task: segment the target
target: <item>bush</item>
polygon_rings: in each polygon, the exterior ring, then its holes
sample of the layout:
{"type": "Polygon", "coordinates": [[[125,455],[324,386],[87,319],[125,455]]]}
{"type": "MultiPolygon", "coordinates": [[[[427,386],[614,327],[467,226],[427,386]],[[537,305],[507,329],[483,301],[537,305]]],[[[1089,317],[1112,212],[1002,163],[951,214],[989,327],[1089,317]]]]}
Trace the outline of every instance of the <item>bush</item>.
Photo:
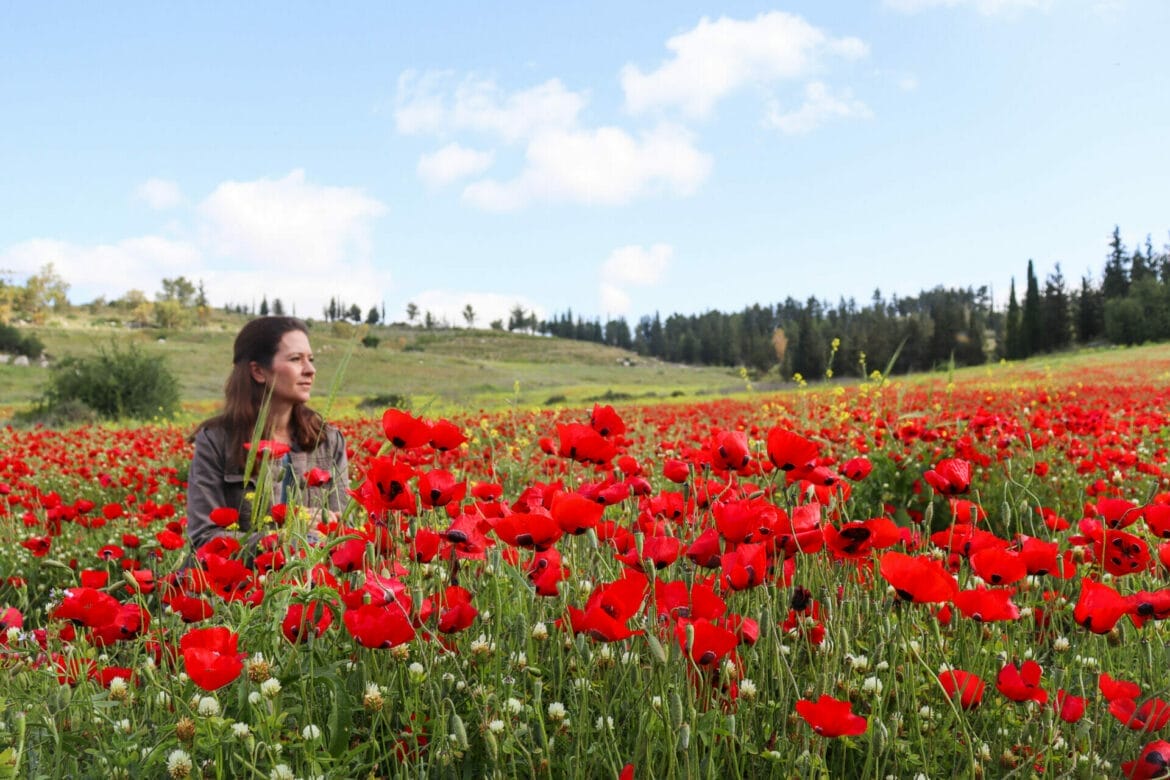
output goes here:
{"type": "Polygon", "coordinates": [[[372,334],[367,334],[362,340],[361,342],[364,347],[371,348],[375,348],[379,346],[381,340],[379,337],[372,334]]]}
{"type": "Polygon", "coordinates": [[[102,418],[113,420],[124,418],[148,419],[156,417],[172,417],[179,409],[178,382],[161,357],[145,355],[136,345],[123,349],[102,350],[97,356],[88,358],[68,357],[53,367],[41,405],[42,410],[49,413],[67,403],[74,402],[90,408],[102,418]]]}
{"type": "Polygon", "coordinates": [[[9,354],[24,355],[30,358],[35,358],[41,355],[44,348],[42,342],[33,334],[22,334],[16,327],[0,322],[0,352],[9,354]]]}
{"type": "Polygon", "coordinates": [[[396,393],[385,393],[365,398],[357,404],[359,409],[385,409],[391,407],[401,409],[410,409],[410,400],[407,396],[396,393]]]}

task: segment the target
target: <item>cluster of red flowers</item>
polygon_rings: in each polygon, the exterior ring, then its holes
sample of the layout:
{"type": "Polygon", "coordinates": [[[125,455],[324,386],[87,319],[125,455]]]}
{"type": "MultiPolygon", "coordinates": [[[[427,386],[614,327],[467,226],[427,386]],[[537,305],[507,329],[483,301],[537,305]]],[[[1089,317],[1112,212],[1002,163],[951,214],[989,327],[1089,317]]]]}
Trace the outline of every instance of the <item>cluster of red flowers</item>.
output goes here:
{"type": "MultiPolygon", "coordinates": [[[[775,633],[814,647],[824,642],[835,600],[800,587],[800,570],[814,559],[848,571],[851,581],[873,585],[873,600],[920,612],[941,624],[1030,620],[1046,641],[1062,630],[1116,635],[1125,621],[1136,631],[1170,616],[1170,588],[1146,589],[1170,567],[1170,492],[1166,492],[1167,446],[1148,435],[1170,425],[1162,404],[1120,393],[1090,397],[1081,393],[984,394],[940,416],[895,414],[855,390],[824,416],[800,421],[778,401],[763,412],[730,402],[637,410],[635,418],[598,404],[585,420],[551,412],[495,420],[493,437],[469,435],[461,424],[388,409],[375,432],[362,423],[346,427],[357,476],[349,492],[357,508],[339,521],[323,520],[314,529],[330,553],[307,577],[287,582],[282,573],[291,557],[306,554],[271,534],[249,552],[228,535],[195,550],[193,565],[175,573],[184,542],[181,506],[155,498],[182,487],[178,469],[145,465],[188,455],[176,432],[153,441],[109,431],[112,442],[72,442],[94,456],[79,464],[57,455],[45,432],[32,433],[0,459],[0,520],[23,524],[22,548],[42,559],[76,529],[119,528],[122,544],[104,544],[90,561],[70,561],[76,579],[50,613],[66,640],[80,633],[99,647],[145,638],[161,663],[179,663],[197,685],[212,691],[232,683],[243,670],[244,649],[230,628],[212,624],[222,603],[261,604],[274,583],[296,592],[280,624],[286,641],[300,644],[340,630],[362,648],[390,648],[416,640],[444,643],[479,620],[474,590],[452,581],[425,593],[406,587],[410,566],[440,563],[455,574],[463,564],[496,557],[530,583],[534,597],[562,599],[561,629],[601,643],[645,636],[652,647],[674,644],[694,683],[722,706],[735,706],[740,655],[762,635],[760,620],[732,609],[741,592],[768,587],[786,592],[787,611],[773,616],[775,633]],[[980,503],[992,472],[1025,469],[1029,478],[1044,479],[1050,462],[1018,463],[1024,452],[1065,458],[1086,483],[1084,506],[1045,507],[1009,525],[1002,509],[980,503]],[[191,627],[178,638],[152,633],[151,614],[110,584],[109,573],[121,571],[127,593],[153,594],[191,627]],[[614,563],[615,576],[573,570],[569,540],[588,533],[614,563]],[[112,499],[104,504],[39,487],[31,462],[64,475],[60,490],[96,485],[112,499]],[[1024,583],[1043,592],[1043,605],[1021,610],[1016,601],[1024,583]],[[592,584],[578,600],[561,586],[575,576],[592,584]],[[532,459],[513,443],[538,430],[532,459]],[[338,595],[331,601],[312,592],[320,586],[338,595]],[[512,473],[537,474],[517,485],[512,473]]],[[[1100,676],[1100,700],[1049,684],[1039,663],[1027,659],[1002,665],[993,685],[1007,700],[1051,707],[1063,721],[1076,722],[1095,701],[1126,728],[1154,732],[1168,725],[1170,706],[1151,691],[1100,676]]],[[[823,694],[798,701],[795,712],[821,737],[860,735],[868,726],[851,702],[823,694]]],[[[988,684],[976,674],[956,667],[937,675],[940,689],[963,709],[979,708],[988,684]]],[[[131,675],[119,667],[85,668],[46,653],[63,682],[131,675]]],[[[1170,758],[1163,743],[1152,743],[1125,769],[1132,777],[1149,777],[1170,758]]],[[[24,614],[0,603],[0,646],[9,628],[24,628],[24,614]]],[[[234,508],[221,508],[212,519],[227,528],[238,519],[234,508]]],[[[7,586],[23,585],[15,572],[7,586]]]]}

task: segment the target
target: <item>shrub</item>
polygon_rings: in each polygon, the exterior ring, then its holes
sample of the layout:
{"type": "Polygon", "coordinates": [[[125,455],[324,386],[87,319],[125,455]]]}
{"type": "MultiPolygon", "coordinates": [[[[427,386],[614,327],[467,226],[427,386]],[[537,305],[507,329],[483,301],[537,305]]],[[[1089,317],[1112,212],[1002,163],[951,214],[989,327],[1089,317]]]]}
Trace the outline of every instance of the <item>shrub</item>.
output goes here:
{"type": "Polygon", "coordinates": [[[132,345],[124,350],[117,347],[101,350],[97,356],[84,358],[68,357],[53,367],[41,405],[42,410],[49,412],[71,402],[83,404],[104,419],[171,417],[179,410],[179,384],[162,357],[145,355],[138,347],[132,345]]]}
{"type": "Polygon", "coordinates": [[[391,407],[401,409],[409,409],[411,404],[408,396],[397,393],[384,393],[365,398],[357,404],[360,409],[385,409],[391,407]]]}
{"type": "Polygon", "coordinates": [[[362,345],[368,348],[377,348],[381,340],[379,337],[372,334],[367,334],[361,341],[362,345]]]}
{"type": "Polygon", "coordinates": [[[0,323],[0,352],[19,355],[23,355],[33,358],[40,356],[44,348],[42,342],[33,334],[23,334],[11,324],[0,323]]]}

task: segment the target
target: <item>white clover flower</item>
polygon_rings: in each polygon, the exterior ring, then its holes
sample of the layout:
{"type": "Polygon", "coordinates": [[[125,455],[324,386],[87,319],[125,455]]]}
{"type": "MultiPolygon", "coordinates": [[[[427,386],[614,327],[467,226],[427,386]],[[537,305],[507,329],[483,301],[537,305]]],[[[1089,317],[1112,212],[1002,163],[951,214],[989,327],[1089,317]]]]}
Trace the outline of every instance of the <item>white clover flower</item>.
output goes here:
{"type": "Polygon", "coordinates": [[[513,663],[523,669],[523,668],[527,667],[527,657],[525,652],[512,652],[511,659],[513,663]]]}
{"type": "Polygon", "coordinates": [[[599,716],[595,723],[595,729],[599,731],[605,730],[608,731],[612,730],[614,725],[614,721],[612,717],[608,716],[599,716]]]}
{"type": "Polygon", "coordinates": [[[232,724],[231,730],[234,736],[238,739],[242,740],[248,738],[251,734],[250,728],[249,724],[242,722],[236,722],[232,724]]]}
{"type": "Polygon", "coordinates": [[[521,701],[513,697],[506,699],[504,704],[504,708],[510,715],[518,715],[522,713],[523,709],[523,705],[521,701]]]}
{"type": "Polygon", "coordinates": [[[310,741],[319,739],[321,735],[321,730],[317,725],[309,723],[303,728],[301,734],[303,739],[310,741]]]}
{"type": "Polygon", "coordinates": [[[133,728],[130,719],[120,719],[116,725],[117,729],[123,733],[128,734],[132,732],[133,728]]]}
{"type": "Polygon", "coordinates": [[[188,777],[192,771],[193,765],[190,755],[185,751],[181,749],[175,749],[167,756],[167,772],[172,778],[179,779],[188,777]]]}
{"type": "Polygon", "coordinates": [[[21,637],[21,629],[14,626],[8,628],[6,632],[7,643],[11,645],[16,644],[21,637]]]}
{"type": "Polygon", "coordinates": [[[499,733],[503,731],[506,725],[504,721],[500,719],[493,719],[488,724],[489,730],[493,733],[499,733]]]}
{"type": "Polygon", "coordinates": [[[272,769],[269,776],[270,780],[295,780],[295,775],[292,769],[287,764],[277,764],[272,769]]]}
{"type": "Polygon", "coordinates": [[[258,705],[262,700],[261,694],[257,691],[253,691],[249,693],[248,698],[249,703],[253,705],[258,705]]]}
{"type": "Polygon", "coordinates": [[[119,676],[114,676],[109,683],[109,694],[111,698],[118,699],[125,697],[128,692],[128,688],[126,680],[119,676]]]}
{"type": "Polygon", "coordinates": [[[863,671],[869,669],[869,658],[865,655],[856,655],[856,656],[847,653],[846,658],[851,668],[855,671],[863,671]]]}
{"type": "Polygon", "coordinates": [[[919,708],[918,713],[921,718],[929,720],[933,717],[934,713],[931,707],[927,705],[923,705],[923,706],[919,708]]]}
{"type": "Polygon", "coordinates": [[[739,690],[740,696],[747,700],[751,700],[755,698],[758,692],[757,686],[751,678],[745,678],[739,682],[739,690]]]}
{"type": "Polygon", "coordinates": [[[171,699],[170,694],[166,691],[159,691],[156,697],[156,702],[161,706],[165,707],[169,706],[171,699]]]}
{"type": "Polygon", "coordinates": [[[555,701],[548,705],[547,711],[549,719],[555,721],[562,721],[566,716],[566,709],[563,703],[555,701]]]}
{"type": "Polygon", "coordinates": [[[268,698],[274,698],[280,694],[281,690],[281,685],[278,679],[273,677],[263,681],[260,685],[260,691],[262,695],[268,698]]]}
{"type": "Polygon", "coordinates": [[[724,660],[721,670],[722,676],[726,679],[734,679],[738,674],[738,670],[736,662],[729,658],[724,660]]]}
{"type": "Polygon", "coordinates": [[[197,711],[200,716],[205,717],[216,717],[220,714],[221,710],[219,703],[214,697],[208,696],[204,696],[199,699],[197,706],[197,711]]]}
{"type": "Polygon", "coordinates": [[[880,695],[883,689],[883,683],[877,676],[868,676],[863,682],[862,688],[864,692],[880,695]]]}
{"type": "Polygon", "coordinates": [[[419,681],[425,680],[426,672],[425,668],[421,663],[417,662],[412,662],[408,668],[408,672],[412,679],[419,681]]]}
{"type": "Polygon", "coordinates": [[[495,643],[488,640],[485,634],[480,634],[478,638],[470,643],[470,649],[473,655],[487,655],[491,653],[495,650],[495,643]]]}
{"type": "Polygon", "coordinates": [[[656,710],[660,710],[662,706],[662,697],[658,695],[654,695],[651,700],[651,704],[652,708],[656,710]]]}
{"type": "Polygon", "coordinates": [[[402,661],[408,660],[410,656],[410,646],[406,644],[400,644],[390,648],[390,654],[395,660],[402,661]]]}
{"type": "Polygon", "coordinates": [[[1070,642],[1068,638],[1064,636],[1058,636],[1053,642],[1053,649],[1057,652],[1064,652],[1068,650],[1070,646],[1070,642]]]}
{"type": "Polygon", "coordinates": [[[537,622],[533,627],[531,633],[532,638],[539,641],[547,640],[549,634],[548,628],[544,622],[537,622]]]}

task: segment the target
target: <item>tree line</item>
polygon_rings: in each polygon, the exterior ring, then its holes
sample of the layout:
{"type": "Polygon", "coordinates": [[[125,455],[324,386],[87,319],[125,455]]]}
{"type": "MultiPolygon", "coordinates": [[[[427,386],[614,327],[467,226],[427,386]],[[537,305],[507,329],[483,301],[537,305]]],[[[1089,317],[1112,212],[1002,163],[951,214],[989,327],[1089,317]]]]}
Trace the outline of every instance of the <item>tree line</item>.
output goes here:
{"type": "Polygon", "coordinates": [[[1144,245],[1128,251],[1115,226],[1100,279],[1084,274],[1077,285],[1068,283],[1058,262],[1041,283],[1032,260],[1027,263],[1022,301],[1012,278],[1007,309],[997,309],[988,287],[948,288],[939,286],[910,297],[884,297],[878,289],[864,306],[844,297],[834,305],[814,297],[801,302],[790,297],[777,304],[753,304],[740,311],[642,316],[633,327],[622,317],[607,320],[575,318],[570,310],[539,323],[538,331],[553,336],[607,344],[671,362],[746,367],[759,374],[778,372],[783,377],[819,378],[828,375],[865,375],[876,370],[900,373],[981,364],[998,358],[1023,359],[1032,355],[1098,343],[1127,345],[1170,339],[1170,244],[1156,252],[1148,235],[1144,245]]]}

